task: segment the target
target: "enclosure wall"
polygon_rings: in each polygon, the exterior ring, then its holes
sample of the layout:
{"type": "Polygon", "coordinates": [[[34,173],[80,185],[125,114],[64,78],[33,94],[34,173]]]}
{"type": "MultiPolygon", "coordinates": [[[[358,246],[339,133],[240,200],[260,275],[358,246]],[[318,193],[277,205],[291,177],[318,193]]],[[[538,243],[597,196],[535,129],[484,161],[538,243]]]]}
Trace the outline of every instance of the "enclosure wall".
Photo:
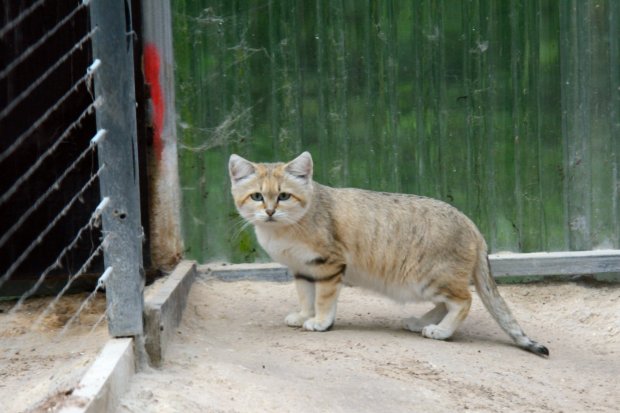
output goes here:
{"type": "Polygon", "coordinates": [[[614,1],[372,1],[225,1],[188,0],[172,2],[185,239],[189,256],[203,261],[215,259],[250,261],[266,258],[258,248],[249,229],[243,230],[230,198],[226,162],[233,151],[255,161],[287,160],[304,150],[312,151],[315,161],[315,179],[325,184],[421,194],[442,199],[465,211],[481,228],[493,251],[562,251],[620,247],[620,226],[618,154],[620,150],[620,2],[614,1]]]}

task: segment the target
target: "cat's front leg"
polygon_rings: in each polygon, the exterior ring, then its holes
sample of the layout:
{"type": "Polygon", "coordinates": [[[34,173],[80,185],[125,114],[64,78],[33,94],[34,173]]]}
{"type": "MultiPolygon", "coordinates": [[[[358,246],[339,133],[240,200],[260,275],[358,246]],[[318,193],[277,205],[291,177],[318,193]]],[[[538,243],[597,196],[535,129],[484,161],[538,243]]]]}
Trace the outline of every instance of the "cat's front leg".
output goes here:
{"type": "Polygon", "coordinates": [[[315,286],[314,281],[304,276],[296,275],[295,278],[295,284],[298,294],[301,310],[297,312],[290,313],[285,319],[285,323],[289,326],[294,327],[302,327],[305,321],[315,316],[315,286]]]}
{"type": "Polygon", "coordinates": [[[326,279],[315,281],[315,307],[316,315],[303,323],[303,329],[311,331],[325,331],[330,329],[333,325],[336,313],[337,301],[341,285],[341,276],[333,276],[326,279]]]}

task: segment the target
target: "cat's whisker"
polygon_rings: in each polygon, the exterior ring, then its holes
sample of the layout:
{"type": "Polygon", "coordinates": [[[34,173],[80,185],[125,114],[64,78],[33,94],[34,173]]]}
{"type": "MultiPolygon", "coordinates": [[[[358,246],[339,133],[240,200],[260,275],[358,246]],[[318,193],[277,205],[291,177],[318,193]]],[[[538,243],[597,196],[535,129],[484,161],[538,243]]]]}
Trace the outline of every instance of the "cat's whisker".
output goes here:
{"type": "Polygon", "coordinates": [[[252,223],[241,218],[238,223],[233,224],[233,233],[231,237],[231,240],[236,241],[240,236],[248,227],[252,225],[252,223]],[[235,226],[239,227],[235,229],[234,226],[235,226]]]}
{"type": "Polygon", "coordinates": [[[231,239],[236,239],[240,234],[242,232],[249,226],[251,225],[251,222],[249,222],[241,216],[236,216],[232,221],[232,227],[231,225],[232,232],[231,239]]]}

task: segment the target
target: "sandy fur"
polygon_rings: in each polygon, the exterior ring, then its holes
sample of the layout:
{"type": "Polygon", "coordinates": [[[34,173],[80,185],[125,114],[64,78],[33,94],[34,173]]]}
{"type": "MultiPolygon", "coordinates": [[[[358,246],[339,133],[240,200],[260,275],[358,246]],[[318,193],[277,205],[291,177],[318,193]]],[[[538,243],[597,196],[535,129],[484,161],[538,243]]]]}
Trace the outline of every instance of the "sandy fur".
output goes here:
{"type": "Polygon", "coordinates": [[[441,201],[419,196],[327,187],[312,181],[313,162],[308,152],[288,163],[260,164],[232,155],[229,164],[233,198],[242,217],[254,226],[259,243],[274,260],[287,265],[295,276],[301,305],[301,310],[286,317],[287,324],[315,331],[324,331],[332,327],[335,319],[337,298],[342,284],[361,286],[382,293],[398,301],[430,301],[436,304],[435,308],[420,318],[409,318],[404,321],[405,328],[422,333],[427,338],[448,339],[468,313],[471,303],[469,284],[473,280],[486,306],[503,329],[522,347],[539,354],[548,354],[547,349],[525,336],[498,292],[488,266],[486,243],[474,223],[455,208],[441,201]]]}

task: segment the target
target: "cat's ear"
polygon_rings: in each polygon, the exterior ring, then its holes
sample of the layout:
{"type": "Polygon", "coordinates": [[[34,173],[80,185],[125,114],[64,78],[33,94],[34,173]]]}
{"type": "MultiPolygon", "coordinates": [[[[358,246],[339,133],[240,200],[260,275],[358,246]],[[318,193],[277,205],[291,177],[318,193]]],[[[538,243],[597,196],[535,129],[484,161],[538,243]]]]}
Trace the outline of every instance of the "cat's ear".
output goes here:
{"type": "Polygon", "coordinates": [[[253,164],[245,159],[235,154],[231,154],[229,161],[229,173],[232,183],[236,183],[245,178],[255,173],[255,168],[253,164]]]}
{"type": "Polygon", "coordinates": [[[285,170],[290,174],[297,178],[302,180],[308,182],[312,179],[313,169],[313,162],[310,153],[306,151],[290,162],[286,165],[285,170]]]}

